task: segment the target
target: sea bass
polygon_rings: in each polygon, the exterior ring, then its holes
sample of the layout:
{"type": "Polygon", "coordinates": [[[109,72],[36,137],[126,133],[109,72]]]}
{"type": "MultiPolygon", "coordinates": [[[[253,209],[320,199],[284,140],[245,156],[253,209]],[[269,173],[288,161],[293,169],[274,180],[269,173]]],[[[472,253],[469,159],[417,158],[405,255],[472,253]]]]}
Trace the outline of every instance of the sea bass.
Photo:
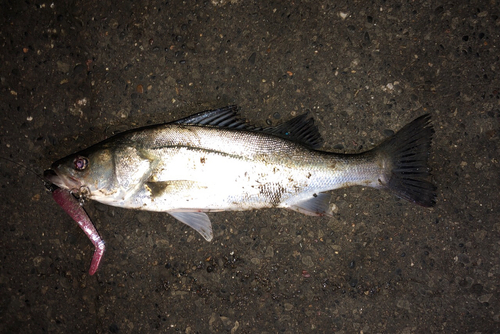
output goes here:
{"type": "Polygon", "coordinates": [[[358,154],[340,154],[319,150],[323,141],[313,120],[304,114],[275,127],[261,128],[249,124],[238,116],[238,109],[234,106],[224,108],[207,111],[169,123],[145,127],[121,133],[91,147],[55,162],[43,175],[48,181],[76,195],[112,206],[140,210],[167,212],[178,220],[193,228],[209,241],[213,238],[212,226],[206,212],[247,210],[267,208],[286,208],[313,216],[332,215],[328,191],[340,188],[359,185],[388,190],[401,198],[428,208],[435,204],[436,188],[429,180],[428,156],[434,131],[428,114],[414,120],[374,149],[358,154]]]}

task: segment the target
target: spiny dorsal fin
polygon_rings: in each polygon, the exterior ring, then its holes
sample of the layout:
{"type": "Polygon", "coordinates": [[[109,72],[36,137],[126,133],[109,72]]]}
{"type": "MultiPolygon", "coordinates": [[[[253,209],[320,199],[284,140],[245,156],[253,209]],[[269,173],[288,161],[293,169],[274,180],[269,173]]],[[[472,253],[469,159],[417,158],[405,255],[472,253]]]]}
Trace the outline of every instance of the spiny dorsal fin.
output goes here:
{"type": "Polygon", "coordinates": [[[239,109],[235,104],[227,107],[201,112],[194,115],[171,122],[172,124],[193,125],[210,126],[233,129],[259,132],[263,132],[289,140],[297,142],[315,149],[321,148],[323,141],[317,128],[314,124],[314,119],[308,118],[309,114],[305,113],[277,126],[264,128],[255,126],[249,123],[238,115],[239,109]]]}
{"type": "Polygon", "coordinates": [[[213,110],[208,110],[171,122],[172,124],[193,125],[214,126],[228,128],[235,128],[240,129],[240,125],[241,126],[247,127],[246,120],[238,117],[238,108],[235,104],[230,106],[213,110]]]}

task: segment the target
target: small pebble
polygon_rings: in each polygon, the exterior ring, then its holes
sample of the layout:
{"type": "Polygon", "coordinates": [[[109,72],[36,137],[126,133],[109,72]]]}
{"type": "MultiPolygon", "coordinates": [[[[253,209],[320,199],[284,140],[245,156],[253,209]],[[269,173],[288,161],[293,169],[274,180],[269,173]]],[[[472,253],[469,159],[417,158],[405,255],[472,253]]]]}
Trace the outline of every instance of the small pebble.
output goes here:
{"type": "Polygon", "coordinates": [[[395,132],[393,130],[387,129],[383,131],[383,134],[388,137],[393,136],[395,132]]]}

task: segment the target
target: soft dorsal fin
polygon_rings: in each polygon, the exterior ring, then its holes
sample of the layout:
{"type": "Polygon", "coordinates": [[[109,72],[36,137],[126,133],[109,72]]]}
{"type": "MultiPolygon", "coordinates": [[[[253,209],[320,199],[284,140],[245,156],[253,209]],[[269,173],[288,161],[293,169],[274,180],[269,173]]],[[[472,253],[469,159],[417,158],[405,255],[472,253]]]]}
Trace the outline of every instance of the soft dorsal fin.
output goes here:
{"type": "Polygon", "coordinates": [[[315,149],[321,148],[323,141],[317,128],[314,124],[314,118],[308,118],[309,114],[305,113],[277,126],[264,128],[255,126],[249,123],[238,115],[239,109],[235,104],[227,107],[202,112],[171,122],[171,124],[210,126],[232,129],[243,130],[258,132],[263,132],[289,140],[297,142],[315,149]]]}
{"type": "Polygon", "coordinates": [[[314,118],[309,118],[309,113],[305,113],[293,118],[286,122],[274,127],[268,127],[263,129],[264,132],[300,143],[315,149],[319,149],[323,145],[323,140],[318,130],[317,126],[314,125],[314,118]]]}

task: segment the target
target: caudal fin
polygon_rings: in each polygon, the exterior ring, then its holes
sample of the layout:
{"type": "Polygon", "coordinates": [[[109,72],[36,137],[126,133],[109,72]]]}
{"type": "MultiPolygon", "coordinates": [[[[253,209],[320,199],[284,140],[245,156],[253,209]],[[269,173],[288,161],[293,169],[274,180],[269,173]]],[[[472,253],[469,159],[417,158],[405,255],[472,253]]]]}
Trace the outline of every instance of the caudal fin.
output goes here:
{"type": "Polygon", "coordinates": [[[429,168],[427,164],[432,138],[434,131],[431,122],[431,118],[429,114],[425,114],[408,124],[376,149],[379,153],[384,155],[390,169],[387,174],[385,188],[402,198],[419,205],[426,207],[433,207],[436,203],[436,186],[427,180],[430,178],[429,168]]]}

